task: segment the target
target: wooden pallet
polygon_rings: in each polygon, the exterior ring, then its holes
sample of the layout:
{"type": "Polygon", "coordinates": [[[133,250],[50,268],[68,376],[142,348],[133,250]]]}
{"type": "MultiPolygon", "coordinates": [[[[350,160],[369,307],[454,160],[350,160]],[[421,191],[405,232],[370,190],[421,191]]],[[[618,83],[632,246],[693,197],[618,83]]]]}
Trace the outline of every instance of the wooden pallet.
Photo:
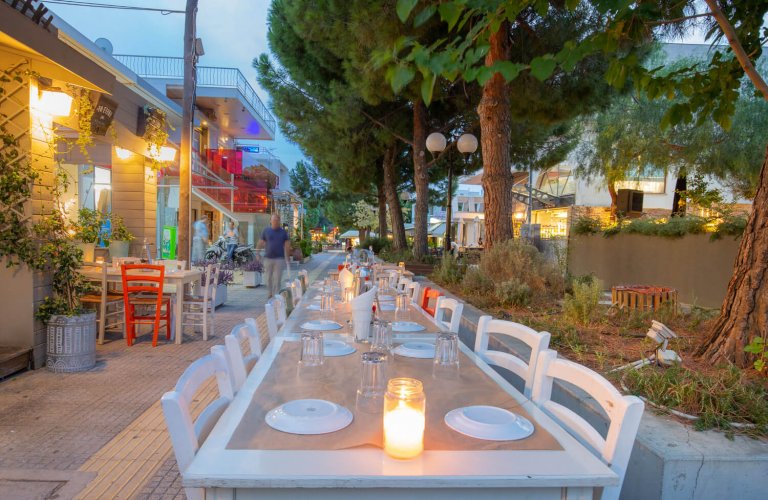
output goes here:
{"type": "Polygon", "coordinates": [[[23,370],[29,369],[31,360],[32,349],[0,345],[0,379],[1,379],[23,370]]]}
{"type": "Polygon", "coordinates": [[[677,290],[666,287],[662,287],[642,285],[619,285],[611,288],[611,300],[612,304],[620,309],[646,311],[652,310],[657,311],[663,306],[671,306],[674,312],[677,312],[677,290]]]}

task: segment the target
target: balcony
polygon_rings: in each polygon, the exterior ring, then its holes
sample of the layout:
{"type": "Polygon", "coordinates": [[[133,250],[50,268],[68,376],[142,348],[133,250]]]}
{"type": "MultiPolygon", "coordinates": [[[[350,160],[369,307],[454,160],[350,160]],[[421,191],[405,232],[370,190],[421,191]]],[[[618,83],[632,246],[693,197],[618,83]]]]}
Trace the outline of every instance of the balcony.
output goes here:
{"type": "MultiPolygon", "coordinates": [[[[248,137],[258,139],[273,139],[276,131],[276,121],[243,74],[236,68],[197,66],[197,107],[215,110],[217,119],[221,121],[222,129],[233,137],[248,137]],[[236,98],[250,108],[250,115],[257,120],[258,124],[250,123],[240,110],[240,106],[234,107],[225,105],[228,98],[236,98]]],[[[172,57],[131,55],[114,55],[114,58],[138,75],[157,85],[162,85],[161,91],[165,92],[168,97],[178,100],[182,99],[183,58],[172,57]]]]}

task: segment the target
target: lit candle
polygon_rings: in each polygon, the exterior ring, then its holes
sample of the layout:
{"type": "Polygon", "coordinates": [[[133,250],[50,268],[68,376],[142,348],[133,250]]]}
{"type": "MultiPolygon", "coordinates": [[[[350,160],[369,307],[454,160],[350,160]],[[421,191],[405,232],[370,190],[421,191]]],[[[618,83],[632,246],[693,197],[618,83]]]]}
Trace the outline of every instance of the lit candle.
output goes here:
{"type": "Polygon", "coordinates": [[[101,264],[105,263],[104,262],[104,261],[103,257],[97,257],[96,259],[96,263],[101,264]]]}
{"type": "Polygon", "coordinates": [[[425,397],[422,384],[419,380],[405,378],[397,378],[389,380],[385,396],[383,422],[384,436],[384,450],[391,457],[401,459],[408,459],[418,456],[423,450],[423,439],[425,427],[425,397]]]}

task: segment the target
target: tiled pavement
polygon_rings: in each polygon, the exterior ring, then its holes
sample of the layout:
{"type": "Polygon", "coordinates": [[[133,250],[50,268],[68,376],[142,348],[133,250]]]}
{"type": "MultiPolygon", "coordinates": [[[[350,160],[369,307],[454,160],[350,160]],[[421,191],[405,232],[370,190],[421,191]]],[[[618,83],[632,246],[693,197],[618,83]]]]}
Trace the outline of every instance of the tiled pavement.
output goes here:
{"type": "MultiPolygon", "coordinates": [[[[100,490],[99,495],[86,488],[85,498],[126,497],[151,498],[184,498],[174,457],[161,447],[151,448],[152,431],[133,428],[152,418],[154,428],[163,428],[157,420],[157,402],[163,393],[171,388],[185,368],[193,361],[208,352],[211,346],[222,343],[224,335],[245,317],[257,317],[262,330],[266,332],[262,306],[267,298],[265,288],[248,289],[234,284],[228,291],[228,301],[216,313],[216,334],[204,342],[199,335],[185,335],[183,345],[161,343],[152,349],[149,335],[145,336],[128,349],[120,336],[113,336],[104,346],[97,346],[97,367],[85,373],[62,375],[39,370],[22,374],[0,383],[0,499],[51,498],[67,498],[79,483],[85,484],[92,476],[91,485],[98,482],[98,474],[75,471],[89,470],[114,476],[114,482],[133,480],[132,494],[123,496],[125,490],[100,490]],[[129,465],[125,462],[131,451],[127,445],[132,440],[148,444],[147,453],[155,453],[154,461],[148,461],[142,469],[120,477],[118,473],[129,465]],[[93,466],[101,450],[111,450],[113,464],[108,467],[93,466]],[[121,491],[112,496],[109,491],[121,491]]],[[[309,270],[311,282],[339,258],[339,254],[319,254],[302,267],[309,270]]]]}

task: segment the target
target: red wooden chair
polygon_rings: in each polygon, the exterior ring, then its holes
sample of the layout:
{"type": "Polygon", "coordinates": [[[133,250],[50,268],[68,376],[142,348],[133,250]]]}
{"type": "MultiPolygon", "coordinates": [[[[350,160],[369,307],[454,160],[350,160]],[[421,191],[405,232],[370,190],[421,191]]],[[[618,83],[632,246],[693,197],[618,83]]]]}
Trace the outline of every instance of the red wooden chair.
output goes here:
{"type": "Polygon", "coordinates": [[[171,333],[171,298],[163,295],[163,287],[165,267],[161,265],[133,264],[123,264],[122,269],[122,278],[123,296],[126,321],[126,342],[130,347],[136,337],[136,324],[153,324],[153,347],[157,345],[161,319],[165,321],[166,331],[166,340],[170,339],[171,333]],[[154,310],[153,314],[143,315],[137,315],[137,306],[142,306],[154,310]]]}
{"type": "Polygon", "coordinates": [[[443,293],[436,289],[433,289],[429,287],[425,287],[421,304],[422,309],[432,316],[435,315],[436,303],[438,297],[443,296],[443,293]],[[430,308],[430,302],[433,298],[435,300],[435,304],[430,308]]]}

